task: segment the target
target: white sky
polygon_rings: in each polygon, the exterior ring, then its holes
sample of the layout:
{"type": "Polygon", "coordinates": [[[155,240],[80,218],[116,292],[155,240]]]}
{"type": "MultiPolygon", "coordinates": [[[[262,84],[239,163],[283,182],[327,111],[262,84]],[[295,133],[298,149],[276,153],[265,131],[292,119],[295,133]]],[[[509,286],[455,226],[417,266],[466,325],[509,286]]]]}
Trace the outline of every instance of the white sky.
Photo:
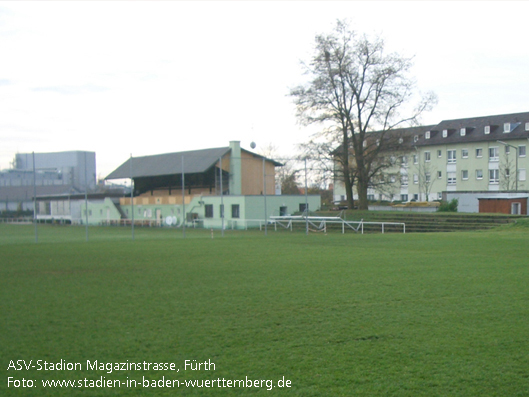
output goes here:
{"type": "Polygon", "coordinates": [[[295,152],[294,144],[307,140],[309,131],[297,124],[289,89],[304,81],[300,61],[309,59],[316,34],[330,31],[338,18],[348,18],[358,32],[379,34],[386,40],[387,50],[414,57],[413,73],[421,91],[433,90],[439,97],[439,104],[422,118],[423,124],[433,124],[447,119],[529,111],[529,57],[526,21],[529,11],[529,1],[409,1],[339,1],[215,1],[19,2],[1,1],[0,9],[0,169],[8,169],[16,152],[46,152],[70,150],[95,150],[98,176],[104,177],[130,157],[213,147],[227,146],[230,140],[239,140],[247,150],[251,141],[257,142],[257,150],[272,142],[285,157],[295,152]]]}

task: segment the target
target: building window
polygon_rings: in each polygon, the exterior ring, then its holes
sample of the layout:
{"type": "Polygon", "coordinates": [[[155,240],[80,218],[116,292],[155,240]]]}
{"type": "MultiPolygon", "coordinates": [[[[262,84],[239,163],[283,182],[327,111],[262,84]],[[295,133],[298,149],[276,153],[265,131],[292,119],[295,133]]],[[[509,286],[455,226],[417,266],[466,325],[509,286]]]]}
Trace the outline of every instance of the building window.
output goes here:
{"type": "Polygon", "coordinates": [[[511,123],[504,123],[504,128],[503,132],[506,133],[510,133],[511,131],[511,123]]]}
{"type": "Polygon", "coordinates": [[[418,134],[417,136],[416,134],[414,137],[414,142],[417,142],[419,138],[418,134]]]}
{"type": "Polygon", "coordinates": [[[429,151],[425,151],[427,152],[424,152],[425,160],[425,162],[430,162],[431,158],[430,156],[430,152],[429,151]]]}
{"type": "Polygon", "coordinates": [[[413,162],[414,164],[418,164],[418,157],[417,155],[413,155],[413,162]]]}
{"type": "Polygon", "coordinates": [[[375,195],[373,194],[368,194],[367,197],[369,201],[374,201],[375,199],[375,195]]]}
{"type": "Polygon", "coordinates": [[[408,175],[402,175],[401,178],[401,186],[408,186],[408,175]]]}
{"type": "Polygon", "coordinates": [[[417,201],[418,201],[419,197],[418,194],[414,194],[413,197],[414,200],[417,201]]]}
{"type": "Polygon", "coordinates": [[[438,192],[437,194],[437,198],[438,200],[442,200],[442,192],[438,192]]]}
{"type": "Polygon", "coordinates": [[[414,174],[413,176],[413,180],[414,184],[418,184],[419,178],[418,179],[418,174],[414,174]]]}
{"type": "Polygon", "coordinates": [[[447,175],[448,185],[455,185],[456,183],[456,173],[454,172],[448,172],[447,175]]]}
{"type": "Polygon", "coordinates": [[[408,194],[401,194],[401,201],[403,202],[407,202],[408,200],[408,194]]]}
{"type": "Polygon", "coordinates": [[[477,148],[476,151],[476,158],[482,158],[483,154],[483,149],[481,148],[477,148]]]}
{"type": "Polygon", "coordinates": [[[401,159],[401,165],[404,167],[406,167],[408,163],[408,161],[407,156],[402,156],[401,159]]]}
{"type": "Polygon", "coordinates": [[[232,207],[232,218],[240,218],[240,209],[239,204],[233,204],[232,207]]]}
{"type": "Polygon", "coordinates": [[[468,158],[468,149],[462,149],[461,154],[462,158],[468,158]]]}
{"type": "Polygon", "coordinates": [[[456,150],[447,150],[447,153],[448,163],[456,163],[456,150]]]}
{"type": "Polygon", "coordinates": [[[485,126],[484,129],[484,134],[490,134],[490,126],[485,126]]]}
{"type": "Polygon", "coordinates": [[[495,169],[491,169],[493,170],[489,170],[489,184],[499,184],[499,170],[495,169]]]}
{"type": "Polygon", "coordinates": [[[529,131],[529,122],[526,122],[525,125],[525,130],[528,131],[529,131]]]}
{"type": "Polygon", "coordinates": [[[428,171],[426,174],[425,172],[425,182],[427,183],[431,182],[431,175],[428,171]]]}
{"type": "Polygon", "coordinates": [[[220,214],[221,219],[224,218],[224,204],[222,204],[219,206],[220,214]]]}
{"type": "Polygon", "coordinates": [[[442,137],[445,138],[448,136],[448,130],[443,130],[442,133],[442,137]]]}
{"type": "Polygon", "coordinates": [[[425,134],[425,139],[430,139],[430,131],[426,131],[425,134]]]}
{"type": "Polygon", "coordinates": [[[442,178],[442,171],[438,171],[437,174],[437,178],[440,179],[442,178]]]}
{"type": "Polygon", "coordinates": [[[442,150],[438,150],[437,153],[437,157],[440,158],[442,157],[442,150]]]}
{"type": "Polygon", "coordinates": [[[526,155],[526,147],[525,145],[522,145],[518,146],[518,151],[519,157],[525,157],[526,155]]]}
{"type": "Polygon", "coordinates": [[[518,173],[517,175],[518,181],[525,181],[526,179],[526,173],[525,169],[518,169],[518,173]]]}
{"type": "Polygon", "coordinates": [[[206,204],[205,207],[205,218],[213,218],[214,214],[213,209],[213,205],[211,204],[206,204]]]}
{"type": "Polygon", "coordinates": [[[468,170],[462,170],[462,180],[468,180],[468,170]]]}
{"type": "Polygon", "coordinates": [[[477,169],[476,172],[476,179],[480,180],[483,179],[483,170],[481,169],[477,169]]]}
{"type": "Polygon", "coordinates": [[[497,147],[490,147],[489,150],[489,161],[491,162],[495,162],[499,161],[499,148],[497,147]]]}
{"type": "Polygon", "coordinates": [[[510,152],[510,146],[504,146],[505,150],[505,154],[508,155],[510,152]]]}
{"type": "Polygon", "coordinates": [[[466,128],[461,128],[460,131],[460,136],[465,136],[466,134],[466,128]]]}

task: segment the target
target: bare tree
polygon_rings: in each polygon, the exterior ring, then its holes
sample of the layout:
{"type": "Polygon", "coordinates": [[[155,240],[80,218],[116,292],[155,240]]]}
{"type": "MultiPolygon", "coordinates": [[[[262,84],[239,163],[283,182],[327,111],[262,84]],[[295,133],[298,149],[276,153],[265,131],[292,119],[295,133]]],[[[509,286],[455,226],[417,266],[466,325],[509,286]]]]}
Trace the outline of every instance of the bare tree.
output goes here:
{"type": "Polygon", "coordinates": [[[353,187],[356,182],[360,209],[368,209],[367,192],[375,177],[391,166],[380,161],[380,154],[398,146],[399,138],[388,132],[399,126],[417,124],[417,117],[436,101],[435,96],[431,93],[423,97],[415,109],[408,110],[409,116],[401,118],[400,113],[412,99],[416,86],[408,74],[412,60],[396,54],[385,54],[383,41],[377,37],[371,39],[364,35],[360,35],[351,30],[347,22],[338,21],[332,33],[319,35],[315,38],[315,51],[310,63],[304,65],[309,81],[305,84],[292,89],[290,93],[297,108],[298,119],[305,125],[318,124],[324,128],[312,138],[312,143],[322,151],[332,155],[340,169],[340,176],[345,186],[348,204],[352,209],[354,205],[353,196],[353,187]]]}
{"type": "Polygon", "coordinates": [[[429,197],[434,184],[436,180],[434,175],[437,171],[437,169],[433,167],[431,162],[425,162],[418,168],[419,174],[418,172],[419,194],[424,192],[426,201],[429,201],[429,197]]]}
{"type": "Polygon", "coordinates": [[[295,168],[295,159],[282,157],[278,152],[278,149],[276,145],[269,143],[258,150],[257,152],[264,157],[275,160],[283,164],[282,166],[276,169],[276,184],[281,186],[281,194],[300,194],[298,178],[299,169],[295,168]]]}
{"type": "Polygon", "coordinates": [[[516,186],[517,186],[516,182],[516,178],[518,178],[514,160],[507,154],[503,159],[500,164],[499,170],[500,188],[503,190],[515,190],[516,186]]]}

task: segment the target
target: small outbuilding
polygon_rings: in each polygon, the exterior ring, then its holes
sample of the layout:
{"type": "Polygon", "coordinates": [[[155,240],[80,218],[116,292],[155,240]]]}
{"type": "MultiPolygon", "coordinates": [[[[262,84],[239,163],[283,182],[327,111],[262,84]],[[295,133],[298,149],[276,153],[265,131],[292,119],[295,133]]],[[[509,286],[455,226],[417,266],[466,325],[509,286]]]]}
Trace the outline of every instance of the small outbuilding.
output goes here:
{"type": "Polygon", "coordinates": [[[506,193],[492,196],[478,197],[479,205],[479,213],[496,213],[518,215],[528,215],[527,208],[528,210],[528,202],[529,194],[518,194],[506,193]]]}

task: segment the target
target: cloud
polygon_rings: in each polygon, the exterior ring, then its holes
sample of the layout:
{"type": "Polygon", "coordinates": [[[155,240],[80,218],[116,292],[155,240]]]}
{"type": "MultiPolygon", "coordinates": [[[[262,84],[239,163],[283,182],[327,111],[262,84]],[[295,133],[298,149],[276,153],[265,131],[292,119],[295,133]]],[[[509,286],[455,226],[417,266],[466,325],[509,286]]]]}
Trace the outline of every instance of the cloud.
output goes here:
{"type": "Polygon", "coordinates": [[[0,86],[5,86],[10,85],[13,83],[10,80],[6,79],[0,79],[0,86]]]}
{"type": "MultiPolygon", "coordinates": [[[[74,95],[87,93],[102,92],[106,91],[110,88],[89,84],[78,86],[66,85],[58,86],[36,87],[31,90],[37,92],[52,92],[64,95],[74,95]]],[[[0,82],[1,85],[1,79],[0,82]]]]}

